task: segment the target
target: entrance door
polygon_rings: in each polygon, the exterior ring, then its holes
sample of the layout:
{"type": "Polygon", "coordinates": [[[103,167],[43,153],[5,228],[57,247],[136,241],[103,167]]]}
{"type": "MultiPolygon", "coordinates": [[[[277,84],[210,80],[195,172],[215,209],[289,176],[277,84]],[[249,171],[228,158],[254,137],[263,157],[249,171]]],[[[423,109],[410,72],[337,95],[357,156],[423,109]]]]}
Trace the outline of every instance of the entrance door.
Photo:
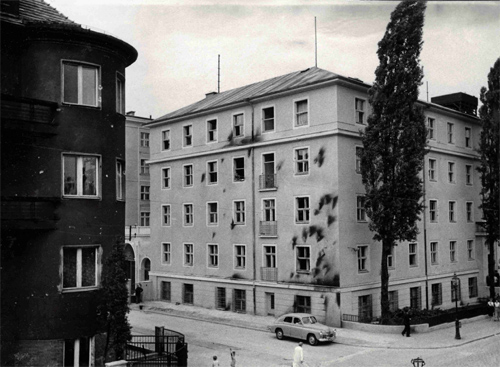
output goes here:
{"type": "Polygon", "coordinates": [[[266,311],[267,315],[275,316],[275,297],[274,293],[266,293],[266,311]]]}

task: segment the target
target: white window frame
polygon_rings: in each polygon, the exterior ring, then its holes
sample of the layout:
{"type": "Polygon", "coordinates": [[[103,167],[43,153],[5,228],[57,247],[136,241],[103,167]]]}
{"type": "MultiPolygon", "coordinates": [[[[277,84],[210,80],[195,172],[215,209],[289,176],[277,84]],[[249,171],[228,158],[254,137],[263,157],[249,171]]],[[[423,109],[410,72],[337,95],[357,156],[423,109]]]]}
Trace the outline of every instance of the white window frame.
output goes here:
{"type": "Polygon", "coordinates": [[[144,147],[149,148],[150,138],[150,133],[148,132],[141,131],[140,134],[140,147],[144,147]]]}
{"type": "Polygon", "coordinates": [[[311,166],[309,160],[310,162],[310,151],[309,147],[296,147],[298,148],[294,148],[294,154],[293,158],[294,162],[294,174],[297,176],[305,176],[309,175],[311,166]],[[306,158],[304,159],[299,160],[298,153],[304,150],[306,151],[306,158]],[[298,169],[301,164],[303,168],[302,171],[298,169]]]}
{"type": "Polygon", "coordinates": [[[276,268],[278,267],[277,256],[277,246],[274,244],[263,244],[262,247],[262,261],[263,267],[270,268],[276,268]],[[268,252],[267,249],[272,249],[270,248],[274,249],[273,252],[268,252]],[[272,260],[268,262],[268,258],[269,256],[272,260]],[[269,265],[275,265],[273,266],[267,266],[269,265]]]}
{"type": "Polygon", "coordinates": [[[189,148],[193,146],[193,124],[186,124],[182,126],[182,148],[189,148]],[[187,127],[189,131],[186,130],[187,127]],[[189,145],[188,142],[188,138],[189,140],[189,145]]]}
{"type": "Polygon", "coordinates": [[[61,87],[62,103],[68,105],[92,107],[101,108],[101,96],[100,91],[101,87],[100,83],[101,79],[101,69],[100,65],[78,61],[72,60],[61,60],[61,80],[62,78],[61,87]],[[71,102],[65,101],[64,88],[65,90],[65,72],[64,65],[72,65],[78,67],[77,84],[77,90],[78,97],[77,95],[78,102],[71,102]],[[83,78],[82,71],[84,67],[87,68],[91,68],[96,70],[95,91],[95,104],[83,104],[83,92],[82,88],[83,78]]]}
{"type": "Polygon", "coordinates": [[[141,211],[140,214],[140,226],[143,227],[150,227],[150,212],[148,211],[141,211]]]}
{"type": "Polygon", "coordinates": [[[457,220],[456,215],[456,201],[452,200],[451,199],[448,203],[448,218],[450,223],[456,223],[457,220]]]}
{"type": "Polygon", "coordinates": [[[235,225],[246,225],[246,200],[233,200],[233,220],[235,225]],[[243,211],[239,210],[238,209],[237,207],[239,203],[243,203],[243,211]],[[239,215],[240,217],[241,215],[243,220],[238,220],[239,215]]]}
{"type": "Polygon", "coordinates": [[[469,261],[471,261],[475,260],[475,241],[472,239],[468,239],[466,240],[467,252],[467,256],[469,261]]]}
{"type": "Polygon", "coordinates": [[[427,129],[428,133],[427,135],[429,140],[436,140],[435,129],[435,118],[431,117],[427,117],[427,129]]]}
{"type": "Polygon", "coordinates": [[[182,169],[183,179],[183,187],[188,188],[193,187],[194,185],[194,165],[192,164],[184,164],[182,169]],[[191,167],[191,170],[189,175],[186,171],[187,167],[191,167]],[[189,181],[190,183],[190,184],[188,183],[189,181]],[[189,180],[188,178],[189,176],[189,180]]]}
{"type": "Polygon", "coordinates": [[[168,167],[163,167],[161,168],[162,176],[162,190],[166,190],[171,189],[171,182],[172,178],[171,177],[171,173],[172,171],[170,166],[166,166],[168,167]]]}
{"type": "MultiPolygon", "coordinates": [[[[73,363],[72,363],[75,367],[80,365],[80,352],[82,348],[80,347],[82,338],[78,338],[74,339],[65,339],[63,345],[63,357],[65,361],[66,355],[69,351],[66,350],[66,343],[72,340],[73,342],[73,363]]],[[[88,366],[95,366],[95,336],[91,336],[89,339],[89,345],[88,366]]],[[[87,361],[82,361],[85,363],[87,361]]]]}
{"type": "Polygon", "coordinates": [[[437,265],[439,260],[439,242],[437,241],[430,241],[430,264],[433,265],[437,265]]]}
{"type": "Polygon", "coordinates": [[[162,222],[162,226],[165,227],[170,227],[171,225],[172,216],[171,211],[171,205],[169,204],[162,204],[161,214],[162,222]]]}
{"type": "Polygon", "coordinates": [[[170,265],[171,263],[172,255],[171,251],[172,247],[170,242],[162,242],[162,244],[161,251],[162,249],[161,263],[164,265],[170,265]]]}
{"type": "Polygon", "coordinates": [[[455,182],[456,184],[455,165],[456,167],[455,163],[456,162],[450,161],[447,162],[448,170],[448,183],[454,184],[455,182]]]}
{"type": "Polygon", "coordinates": [[[116,89],[115,88],[116,94],[116,112],[120,114],[125,115],[125,76],[121,73],[120,72],[116,72],[116,85],[115,83],[116,89]]]}
{"type": "Polygon", "coordinates": [[[183,267],[193,267],[194,265],[194,244],[190,242],[186,242],[184,243],[183,244],[183,267]],[[190,259],[190,261],[187,260],[190,259]]]}
{"type": "Polygon", "coordinates": [[[244,111],[239,111],[234,113],[233,113],[231,117],[232,134],[233,138],[243,138],[245,135],[245,115],[244,111]],[[234,118],[241,115],[242,117],[242,123],[241,125],[237,125],[235,124],[237,120],[234,118]],[[236,135],[236,126],[240,127],[239,130],[240,130],[240,134],[236,135]]]}
{"type": "Polygon", "coordinates": [[[206,120],[206,140],[207,144],[210,144],[218,142],[218,119],[216,118],[211,118],[206,120]],[[215,128],[213,129],[210,128],[211,123],[214,122],[215,120],[215,128]],[[214,138],[210,139],[210,137],[212,134],[214,138]]]}
{"type": "Polygon", "coordinates": [[[473,223],[474,221],[474,205],[473,201],[467,201],[465,202],[466,216],[466,222],[469,223],[473,223]]]}
{"type": "Polygon", "coordinates": [[[430,223],[437,223],[438,221],[438,200],[432,199],[430,199],[429,202],[429,219],[430,223]],[[432,208],[432,203],[436,204],[435,205],[434,208],[432,208]],[[433,214],[431,213],[434,213],[434,217],[433,219],[433,214]]]}
{"type": "Polygon", "coordinates": [[[357,248],[357,267],[358,273],[364,273],[369,272],[369,249],[368,245],[358,245],[357,248]]]}
{"type": "Polygon", "coordinates": [[[361,158],[358,152],[362,152],[364,148],[361,146],[355,146],[355,171],[357,174],[361,174],[361,158]]]}
{"type": "Polygon", "coordinates": [[[210,268],[215,269],[219,268],[220,261],[219,260],[219,245],[216,243],[208,243],[207,246],[207,267],[210,268]],[[215,249],[215,252],[212,252],[212,249],[215,249]]]}
{"type": "Polygon", "coordinates": [[[236,270],[243,271],[247,269],[246,262],[246,255],[247,253],[245,244],[234,244],[233,247],[233,257],[234,265],[233,263],[234,270],[236,270]],[[238,252],[238,248],[244,249],[243,250],[243,252],[238,252]],[[240,266],[238,259],[242,259],[240,262],[240,266]]]}
{"type": "Polygon", "coordinates": [[[171,147],[171,131],[170,129],[166,129],[161,131],[162,143],[161,150],[164,151],[170,151],[171,147]],[[166,149],[165,146],[167,143],[168,147],[166,149]]]}
{"type": "Polygon", "coordinates": [[[359,223],[363,223],[367,222],[367,218],[365,206],[366,200],[366,196],[364,195],[356,195],[356,221],[359,223]],[[360,205],[360,199],[362,199],[362,205],[360,205]]]}
{"type": "Polygon", "coordinates": [[[140,185],[140,200],[143,201],[150,201],[150,185],[140,185]]]}
{"type": "Polygon", "coordinates": [[[62,180],[61,178],[62,186],[61,190],[63,198],[95,199],[101,199],[101,164],[102,160],[100,155],[78,153],[64,152],[61,157],[62,163],[62,180]],[[83,192],[83,158],[95,158],[96,171],[95,174],[95,195],[84,195],[83,192]],[[65,194],[65,157],[70,157],[76,157],[76,173],[77,175],[75,184],[76,186],[76,194],[65,194]]]}
{"type": "Polygon", "coordinates": [[[263,198],[261,199],[262,217],[262,221],[267,222],[273,222],[277,221],[277,203],[276,198],[263,198]],[[266,217],[266,210],[270,210],[270,214],[272,214],[272,220],[267,220],[266,217]],[[273,206],[268,208],[264,205],[267,201],[271,202],[272,201],[274,205],[273,206]]]}
{"type": "Polygon", "coordinates": [[[366,120],[367,111],[366,110],[367,102],[366,98],[356,97],[354,97],[354,105],[355,119],[355,123],[361,125],[366,125],[367,121],[366,120]],[[362,101],[362,109],[358,109],[358,101],[362,101]],[[361,118],[358,117],[362,116],[361,117],[361,118]]]}
{"type": "Polygon", "coordinates": [[[145,162],[147,162],[147,159],[140,159],[140,175],[148,175],[150,174],[149,165],[145,162]]]}
{"type": "Polygon", "coordinates": [[[295,206],[294,210],[295,216],[295,224],[308,224],[310,223],[311,213],[311,209],[310,202],[311,204],[310,196],[308,195],[302,195],[300,196],[296,196],[294,202],[295,206]],[[303,201],[308,205],[304,207],[299,207],[299,200],[302,200],[300,199],[304,199],[303,201]],[[302,220],[299,219],[300,215],[301,212],[304,219],[302,220]]]}
{"type": "Polygon", "coordinates": [[[395,247],[393,246],[392,246],[388,255],[387,260],[388,269],[395,269],[396,262],[395,251],[394,252],[395,247]]]}
{"type": "Polygon", "coordinates": [[[183,227],[193,227],[194,225],[194,207],[193,203],[183,203],[183,227]],[[191,212],[189,213],[187,212],[187,208],[189,207],[191,208],[191,212]],[[188,219],[188,218],[190,218],[190,223],[188,219]]]}
{"type": "Polygon", "coordinates": [[[408,244],[409,258],[409,263],[408,263],[410,267],[418,267],[418,243],[414,242],[408,244]],[[414,246],[414,248],[411,247],[414,246]],[[411,260],[414,259],[413,261],[411,260]]]}
{"type": "Polygon", "coordinates": [[[464,135],[465,133],[464,143],[465,147],[469,149],[472,149],[472,131],[471,127],[467,126],[465,126],[465,128],[464,135]]]}
{"type": "Polygon", "coordinates": [[[244,182],[246,178],[245,177],[246,174],[245,169],[245,158],[244,156],[240,156],[238,157],[233,157],[232,162],[232,170],[233,182],[237,182],[236,183],[240,182],[244,182]],[[243,179],[236,179],[236,169],[237,169],[236,165],[236,161],[238,158],[238,160],[242,159],[243,161],[243,175],[244,173],[243,179]]]}
{"type": "Polygon", "coordinates": [[[311,271],[311,246],[305,245],[299,245],[294,248],[296,248],[295,253],[295,261],[296,273],[310,273],[311,271]],[[299,249],[303,249],[301,248],[307,249],[308,255],[309,256],[301,256],[300,259],[305,259],[305,260],[307,264],[307,269],[299,269],[299,249]]]}
{"type": "Polygon", "coordinates": [[[116,199],[119,201],[125,201],[125,188],[126,184],[125,171],[125,163],[122,159],[117,159],[116,162],[116,199]]]}
{"type": "Polygon", "coordinates": [[[454,144],[455,141],[454,136],[454,123],[448,122],[447,123],[447,143],[450,144],[454,144]]]}
{"type": "Polygon", "coordinates": [[[308,96],[303,98],[298,98],[293,100],[293,129],[302,128],[310,126],[310,105],[308,96]],[[305,101],[307,104],[307,112],[303,112],[300,114],[306,114],[307,116],[307,123],[302,125],[298,125],[298,108],[297,108],[299,103],[305,101]]]}
{"type": "Polygon", "coordinates": [[[61,246],[60,251],[61,274],[61,278],[60,288],[62,292],[77,292],[93,290],[99,288],[101,281],[101,270],[102,266],[101,262],[102,256],[102,247],[99,245],[95,245],[90,245],[68,246],[61,246]],[[86,286],[82,286],[83,270],[82,256],[82,252],[83,248],[88,249],[92,248],[95,249],[95,273],[94,275],[95,281],[94,285],[86,286]],[[64,287],[64,249],[71,249],[76,250],[76,266],[75,270],[76,274],[76,286],[72,287],[64,287]]]}
{"type": "MultiPolygon", "coordinates": [[[[270,133],[275,132],[276,128],[276,110],[275,105],[266,105],[268,106],[263,106],[261,109],[261,129],[262,133],[270,133]],[[272,109],[273,111],[273,129],[269,129],[268,131],[265,127],[266,127],[265,123],[266,121],[264,111],[268,109],[272,109]]],[[[271,119],[266,119],[269,120],[271,119]]]]}
{"type": "Polygon", "coordinates": [[[455,240],[450,240],[449,243],[449,247],[450,263],[455,263],[458,261],[457,256],[457,241],[455,240]]]}
{"type": "Polygon", "coordinates": [[[207,161],[206,166],[206,181],[207,185],[217,185],[218,183],[218,160],[213,160],[211,161],[207,161]],[[214,174],[215,176],[215,181],[212,181],[211,175],[214,174]],[[212,170],[211,165],[214,165],[215,169],[216,170],[212,170]]]}
{"type": "Polygon", "coordinates": [[[206,209],[206,215],[207,221],[206,225],[209,226],[213,227],[214,226],[218,226],[219,222],[219,206],[217,201],[209,201],[211,202],[207,202],[206,209]],[[213,203],[214,204],[215,204],[216,211],[215,212],[211,211],[213,203]],[[214,217],[215,221],[212,220],[212,217],[214,217]]]}
{"type": "Polygon", "coordinates": [[[465,167],[466,181],[465,179],[466,185],[471,186],[473,185],[473,166],[468,164],[466,164],[465,167]]]}
{"type": "Polygon", "coordinates": [[[437,180],[437,160],[434,158],[429,158],[428,161],[428,180],[434,182],[438,181],[437,180]]]}

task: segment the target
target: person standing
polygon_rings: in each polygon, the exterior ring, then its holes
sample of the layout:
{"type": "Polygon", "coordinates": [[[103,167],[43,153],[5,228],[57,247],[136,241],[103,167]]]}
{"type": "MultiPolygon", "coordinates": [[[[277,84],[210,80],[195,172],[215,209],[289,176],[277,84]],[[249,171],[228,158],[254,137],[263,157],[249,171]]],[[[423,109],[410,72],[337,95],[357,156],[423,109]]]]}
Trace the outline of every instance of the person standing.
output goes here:
{"type": "Polygon", "coordinates": [[[298,346],[294,348],[293,362],[292,366],[295,367],[299,367],[302,365],[303,361],[303,349],[302,347],[303,343],[301,342],[299,342],[298,346]]]}
{"type": "Polygon", "coordinates": [[[213,358],[212,367],[218,367],[220,366],[219,362],[217,358],[217,356],[213,356],[213,358]]]}
{"type": "Polygon", "coordinates": [[[410,323],[411,319],[408,311],[406,311],[404,317],[404,328],[402,332],[403,337],[406,334],[407,337],[410,337],[410,323]]]}
{"type": "Polygon", "coordinates": [[[490,300],[488,302],[488,306],[491,307],[492,312],[491,313],[491,314],[493,321],[497,321],[495,319],[495,303],[493,299],[494,298],[490,298],[490,300]]]}
{"type": "Polygon", "coordinates": [[[230,367],[235,367],[236,365],[235,351],[230,348],[230,354],[231,360],[230,367]]]}
{"type": "Polygon", "coordinates": [[[142,295],[143,289],[141,284],[139,282],[135,290],[136,302],[138,304],[142,302],[142,295]]]}

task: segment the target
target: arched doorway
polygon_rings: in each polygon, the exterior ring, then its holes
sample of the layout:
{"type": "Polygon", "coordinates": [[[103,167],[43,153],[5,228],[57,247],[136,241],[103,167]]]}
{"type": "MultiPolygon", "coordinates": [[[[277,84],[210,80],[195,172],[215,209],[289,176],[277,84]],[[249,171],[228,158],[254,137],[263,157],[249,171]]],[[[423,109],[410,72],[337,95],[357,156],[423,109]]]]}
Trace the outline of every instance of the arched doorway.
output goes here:
{"type": "Polygon", "coordinates": [[[125,246],[124,252],[126,260],[126,269],[125,269],[127,281],[127,285],[129,296],[134,292],[135,288],[135,280],[136,282],[135,275],[135,258],[134,251],[132,247],[129,243],[126,243],[125,246]]]}

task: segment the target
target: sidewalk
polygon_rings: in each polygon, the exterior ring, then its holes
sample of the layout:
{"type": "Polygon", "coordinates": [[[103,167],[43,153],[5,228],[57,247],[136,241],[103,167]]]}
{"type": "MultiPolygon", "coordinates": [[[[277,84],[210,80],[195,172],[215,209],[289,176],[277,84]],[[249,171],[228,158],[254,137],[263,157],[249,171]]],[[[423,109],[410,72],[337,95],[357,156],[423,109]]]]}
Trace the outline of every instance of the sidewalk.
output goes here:
{"type": "MultiPolygon", "coordinates": [[[[340,344],[373,348],[412,349],[434,349],[455,347],[494,336],[500,336],[500,322],[494,322],[489,316],[480,316],[470,319],[461,320],[462,326],[460,330],[461,339],[455,339],[455,330],[454,323],[444,325],[425,333],[413,333],[410,338],[404,337],[399,334],[377,334],[368,332],[338,328],[336,342],[340,344]]],[[[163,313],[177,317],[193,319],[237,327],[268,332],[267,326],[274,322],[274,317],[268,316],[258,316],[204,308],[193,306],[157,301],[148,301],[141,304],[143,312],[163,313]]],[[[140,307],[136,304],[131,304],[130,309],[139,311],[140,307]]]]}

